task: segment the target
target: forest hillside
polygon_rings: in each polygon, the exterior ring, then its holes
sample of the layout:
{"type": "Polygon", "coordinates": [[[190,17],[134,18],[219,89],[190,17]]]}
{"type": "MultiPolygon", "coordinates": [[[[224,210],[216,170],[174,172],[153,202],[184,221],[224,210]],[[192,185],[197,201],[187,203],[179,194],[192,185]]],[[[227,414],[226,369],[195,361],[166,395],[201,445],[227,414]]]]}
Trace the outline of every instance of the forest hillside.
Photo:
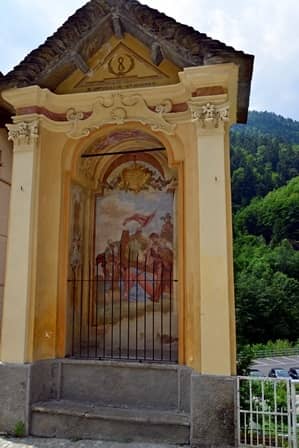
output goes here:
{"type": "Polygon", "coordinates": [[[249,112],[248,125],[236,125],[231,130],[231,164],[234,223],[234,251],[237,327],[238,341],[241,345],[280,339],[299,340],[299,123],[268,112],[249,112]]]}

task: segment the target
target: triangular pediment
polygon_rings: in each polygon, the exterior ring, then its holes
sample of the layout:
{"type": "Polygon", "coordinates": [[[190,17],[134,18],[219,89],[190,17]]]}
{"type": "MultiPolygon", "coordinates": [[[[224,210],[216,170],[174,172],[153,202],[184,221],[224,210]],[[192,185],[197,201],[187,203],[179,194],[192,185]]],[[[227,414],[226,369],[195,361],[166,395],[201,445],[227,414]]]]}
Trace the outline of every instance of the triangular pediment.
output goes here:
{"type": "Polygon", "coordinates": [[[171,62],[164,59],[159,66],[154,64],[151,59],[151,55],[149,49],[136,39],[127,34],[122,39],[118,39],[114,36],[97,51],[87,62],[88,71],[85,73],[78,69],[65,79],[56,89],[56,93],[64,93],[94,91],[110,90],[126,88],[143,87],[170,84],[178,82],[178,73],[181,69],[171,62]]]}
{"type": "Polygon", "coordinates": [[[164,14],[135,0],[90,0],[72,16],[42,45],[31,53],[9,73],[0,78],[0,91],[10,88],[37,85],[57,93],[63,93],[131,87],[151,86],[177,83],[178,73],[188,67],[227,63],[235,63],[239,68],[238,109],[238,122],[246,122],[253,65],[253,56],[245,54],[230,47],[168,17],[164,14]],[[136,45],[127,42],[129,36],[140,44],[136,45]],[[125,50],[128,57],[124,60],[119,60],[125,50]],[[123,64],[127,68],[121,73],[123,64]],[[134,67],[131,67],[132,57],[134,61],[134,67]],[[114,55],[114,59],[110,61],[109,57],[114,55]],[[120,71],[116,64],[120,63],[120,71]],[[145,72],[140,74],[141,68],[145,72]]]}

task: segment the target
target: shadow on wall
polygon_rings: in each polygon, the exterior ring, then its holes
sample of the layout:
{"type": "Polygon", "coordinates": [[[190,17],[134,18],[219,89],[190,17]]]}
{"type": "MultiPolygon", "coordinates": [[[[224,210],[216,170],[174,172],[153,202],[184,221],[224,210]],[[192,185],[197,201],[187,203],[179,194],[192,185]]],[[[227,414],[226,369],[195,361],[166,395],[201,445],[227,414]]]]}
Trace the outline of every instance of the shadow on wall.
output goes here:
{"type": "MultiPolygon", "coordinates": [[[[9,201],[10,197],[11,183],[12,159],[12,144],[8,141],[8,137],[6,129],[0,127],[0,326],[1,322],[3,301],[4,287],[5,267],[6,249],[7,245],[8,225],[9,201]]],[[[1,338],[1,331],[0,336],[1,338]]]]}

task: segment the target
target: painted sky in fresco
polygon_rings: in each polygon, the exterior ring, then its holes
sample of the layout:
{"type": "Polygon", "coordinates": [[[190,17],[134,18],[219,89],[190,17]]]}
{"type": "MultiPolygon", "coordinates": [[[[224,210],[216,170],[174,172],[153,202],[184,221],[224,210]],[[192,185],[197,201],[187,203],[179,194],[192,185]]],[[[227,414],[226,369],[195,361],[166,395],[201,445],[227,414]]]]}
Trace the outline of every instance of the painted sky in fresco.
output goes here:
{"type": "MultiPolygon", "coordinates": [[[[213,38],[224,42],[239,50],[243,50],[256,56],[250,109],[274,111],[284,116],[299,120],[299,41],[298,34],[299,12],[299,0],[291,0],[278,1],[272,0],[186,0],[182,1],[164,0],[146,0],[147,4],[173,17],[180,22],[190,25],[213,38]]],[[[86,0],[0,0],[1,11],[0,20],[0,70],[5,73],[16,64],[30,51],[38,46],[62,24],[76,9],[85,4],[86,0]]]]}
{"type": "Polygon", "coordinates": [[[131,236],[141,226],[135,221],[131,221],[124,225],[124,219],[132,216],[137,213],[147,217],[154,213],[153,219],[142,230],[147,237],[153,232],[160,234],[161,229],[163,224],[162,217],[168,213],[173,217],[173,194],[165,192],[141,192],[138,194],[131,192],[119,191],[103,197],[98,196],[96,211],[96,233],[97,233],[95,250],[96,254],[103,252],[107,246],[108,240],[116,241],[120,241],[123,230],[128,230],[131,236]]]}

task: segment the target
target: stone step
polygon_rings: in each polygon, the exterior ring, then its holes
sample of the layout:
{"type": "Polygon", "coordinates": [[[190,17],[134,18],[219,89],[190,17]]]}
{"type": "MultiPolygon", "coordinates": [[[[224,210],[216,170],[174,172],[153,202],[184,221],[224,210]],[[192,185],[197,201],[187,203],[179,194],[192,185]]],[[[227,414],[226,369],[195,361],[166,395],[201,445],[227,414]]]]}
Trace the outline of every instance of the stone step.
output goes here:
{"type": "Polygon", "coordinates": [[[190,412],[190,369],[182,366],[167,364],[136,363],[132,362],[63,360],[60,365],[60,376],[59,399],[77,401],[92,402],[102,406],[145,408],[190,412]]]}
{"type": "Polygon", "coordinates": [[[92,403],[62,400],[51,401],[35,403],[32,407],[31,424],[30,434],[34,436],[63,438],[105,440],[120,442],[155,443],[184,444],[189,444],[190,434],[190,416],[185,413],[147,409],[104,406],[98,406],[92,403]]]}

